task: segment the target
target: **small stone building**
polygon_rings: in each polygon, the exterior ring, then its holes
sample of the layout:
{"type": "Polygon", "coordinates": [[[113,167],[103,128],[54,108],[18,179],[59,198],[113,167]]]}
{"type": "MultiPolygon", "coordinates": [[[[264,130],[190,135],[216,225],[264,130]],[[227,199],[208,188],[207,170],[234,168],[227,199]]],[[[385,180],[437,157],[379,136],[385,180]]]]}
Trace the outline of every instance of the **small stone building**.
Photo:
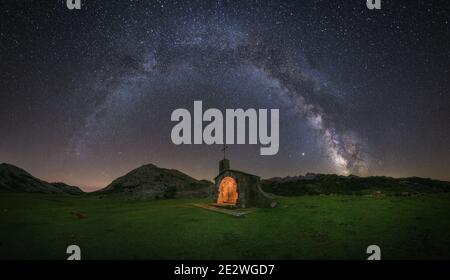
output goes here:
{"type": "Polygon", "coordinates": [[[214,202],[219,206],[234,206],[239,208],[260,207],[268,207],[272,208],[276,206],[276,202],[272,199],[264,192],[262,190],[260,186],[260,177],[240,171],[230,169],[230,163],[228,159],[222,159],[219,164],[219,174],[215,178],[215,191],[214,202]]]}

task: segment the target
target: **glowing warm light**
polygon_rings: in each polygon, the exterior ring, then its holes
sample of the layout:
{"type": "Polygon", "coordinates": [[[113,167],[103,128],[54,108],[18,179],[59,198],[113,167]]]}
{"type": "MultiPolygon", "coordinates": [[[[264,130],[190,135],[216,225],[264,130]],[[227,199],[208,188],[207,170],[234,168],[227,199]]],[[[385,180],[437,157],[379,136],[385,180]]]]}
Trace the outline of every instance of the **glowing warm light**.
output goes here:
{"type": "Polygon", "coordinates": [[[237,189],[237,184],[235,179],[231,177],[224,177],[221,182],[219,186],[219,193],[217,201],[217,204],[227,204],[235,205],[237,201],[238,196],[237,189]]]}

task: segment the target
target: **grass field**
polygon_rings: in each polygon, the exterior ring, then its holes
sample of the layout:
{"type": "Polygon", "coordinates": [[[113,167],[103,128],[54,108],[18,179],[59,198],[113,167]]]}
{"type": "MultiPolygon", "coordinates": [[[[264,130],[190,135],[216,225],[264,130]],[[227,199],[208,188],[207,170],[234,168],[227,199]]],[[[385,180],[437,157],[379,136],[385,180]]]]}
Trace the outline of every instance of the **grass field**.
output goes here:
{"type": "Polygon", "coordinates": [[[383,259],[450,259],[450,197],[446,195],[430,195],[406,197],[373,197],[337,195],[333,196],[307,196],[280,198],[278,207],[274,209],[260,209],[243,217],[235,217],[194,207],[191,203],[207,201],[185,199],[150,201],[126,200],[118,197],[66,196],[0,193],[0,259],[67,259],[66,249],[69,244],[80,245],[83,259],[367,259],[366,247],[375,243],[381,247],[383,259]],[[80,213],[86,217],[75,217],[72,212],[80,213]]]}

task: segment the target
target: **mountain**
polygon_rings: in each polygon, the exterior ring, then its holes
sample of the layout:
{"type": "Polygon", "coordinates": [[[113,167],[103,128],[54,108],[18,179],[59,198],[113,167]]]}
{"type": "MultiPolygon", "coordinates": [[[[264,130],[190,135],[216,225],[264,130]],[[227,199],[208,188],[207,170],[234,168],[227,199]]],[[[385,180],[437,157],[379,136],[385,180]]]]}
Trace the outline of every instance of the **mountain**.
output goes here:
{"type": "MultiPolygon", "coordinates": [[[[375,177],[342,176],[330,174],[322,174],[308,173],[304,176],[275,177],[261,181],[261,187],[265,192],[284,196],[312,195],[348,194],[364,195],[368,194],[405,195],[412,195],[430,193],[450,193],[450,182],[414,177],[407,178],[375,177]]],[[[160,168],[152,164],[148,164],[140,167],[115,180],[105,188],[95,192],[95,194],[125,194],[145,198],[206,197],[213,193],[213,185],[210,181],[202,180],[197,180],[175,169],[160,168]]],[[[80,188],[61,183],[50,183],[34,177],[23,169],[3,162],[0,166],[0,192],[44,193],[49,194],[79,195],[84,193],[80,188]]]]}
{"type": "Polygon", "coordinates": [[[13,165],[2,163],[0,166],[0,191],[34,193],[59,194],[74,194],[78,195],[83,193],[83,191],[77,187],[69,186],[65,184],[61,183],[49,183],[34,177],[30,174],[24,170],[13,165]]]}
{"type": "Polygon", "coordinates": [[[130,194],[142,197],[166,198],[183,197],[205,197],[209,195],[212,189],[212,183],[205,180],[197,180],[175,169],[170,169],[160,168],[152,164],[148,164],[140,167],[115,180],[105,188],[96,192],[106,194],[113,193],[130,194]]]}
{"type": "Polygon", "coordinates": [[[309,173],[305,176],[286,177],[282,178],[278,177],[267,179],[262,181],[262,187],[264,191],[278,195],[289,196],[303,195],[338,194],[358,194],[362,195],[367,194],[380,193],[391,195],[408,195],[428,193],[445,193],[450,192],[450,182],[414,177],[407,178],[375,177],[360,177],[352,175],[345,176],[309,173]]]}
{"type": "Polygon", "coordinates": [[[68,185],[64,183],[60,182],[56,182],[58,183],[49,183],[52,185],[56,187],[64,192],[68,194],[75,195],[79,195],[84,193],[79,187],[68,185]]]}

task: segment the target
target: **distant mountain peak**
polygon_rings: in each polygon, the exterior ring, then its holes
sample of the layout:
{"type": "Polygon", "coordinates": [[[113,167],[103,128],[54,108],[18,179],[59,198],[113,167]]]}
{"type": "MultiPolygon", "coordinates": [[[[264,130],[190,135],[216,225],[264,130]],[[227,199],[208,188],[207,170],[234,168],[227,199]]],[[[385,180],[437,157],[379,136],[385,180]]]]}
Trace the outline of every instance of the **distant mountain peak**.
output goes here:
{"type": "Polygon", "coordinates": [[[155,165],[156,164],[148,163],[150,164],[145,164],[133,170],[144,169],[159,169],[161,168],[155,165]]]}

